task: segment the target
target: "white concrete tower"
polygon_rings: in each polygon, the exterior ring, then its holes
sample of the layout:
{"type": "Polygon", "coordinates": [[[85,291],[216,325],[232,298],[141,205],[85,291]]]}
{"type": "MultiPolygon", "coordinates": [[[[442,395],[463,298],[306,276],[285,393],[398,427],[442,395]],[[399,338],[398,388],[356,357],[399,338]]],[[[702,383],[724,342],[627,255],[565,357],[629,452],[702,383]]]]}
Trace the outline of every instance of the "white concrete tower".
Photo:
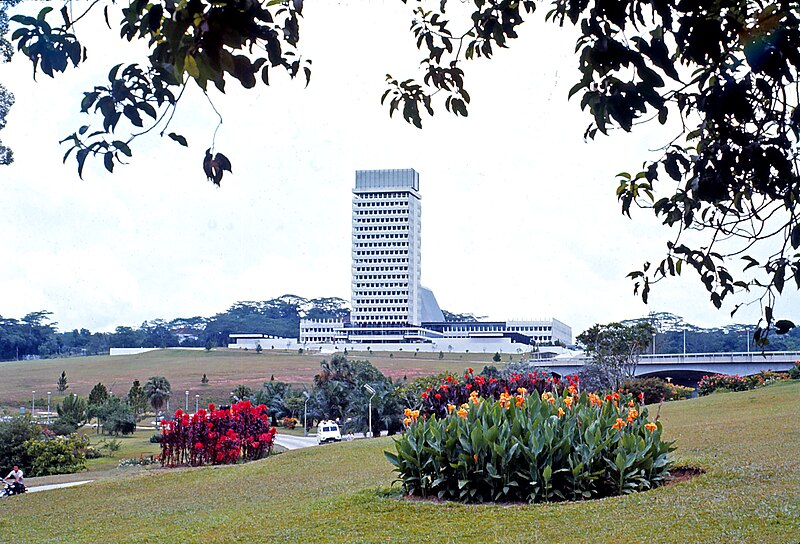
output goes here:
{"type": "Polygon", "coordinates": [[[352,210],[352,302],[351,323],[357,327],[394,327],[421,324],[420,254],[421,232],[420,213],[419,174],[411,169],[357,171],[352,210]]]}

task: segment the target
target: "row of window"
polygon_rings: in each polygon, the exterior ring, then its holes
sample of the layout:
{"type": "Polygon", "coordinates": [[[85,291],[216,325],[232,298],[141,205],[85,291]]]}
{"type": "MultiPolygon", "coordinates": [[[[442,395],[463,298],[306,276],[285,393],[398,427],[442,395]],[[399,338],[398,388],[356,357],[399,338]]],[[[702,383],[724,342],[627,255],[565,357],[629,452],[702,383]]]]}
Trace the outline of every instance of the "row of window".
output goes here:
{"type": "Polygon", "coordinates": [[[356,251],[354,252],[356,256],[366,256],[389,255],[407,255],[409,250],[389,250],[381,251],[373,250],[371,251],[356,251]]]}
{"type": "Polygon", "coordinates": [[[353,279],[362,280],[404,280],[407,286],[409,279],[409,274],[359,274],[353,279]]]}
{"type": "Polygon", "coordinates": [[[374,247],[378,248],[397,247],[408,248],[408,242],[395,242],[377,243],[371,242],[369,243],[358,243],[356,249],[372,248],[374,247]]]}
{"type": "Polygon", "coordinates": [[[402,266],[386,267],[382,266],[362,267],[357,266],[355,269],[356,272],[374,272],[397,271],[408,271],[408,266],[402,266]]]}
{"type": "Polygon", "coordinates": [[[360,283],[356,283],[355,286],[356,289],[367,288],[394,288],[392,287],[401,288],[408,288],[408,281],[404,282],[392,282],[386,283],[382,282],[380,283],[376,282],[360,283]]]}
{"type": "Polygon", "coordinates": [[[406,207],[403,208],[393,208],[370,210],[354,210],[353,214],[357,217],[372,215],[388,216],[393,215],[408,215],[410,210],[406,207]]]}
{"type": "Polygon", "coordinates": [[[357,294],[360,296],[394,296],[403,295],[407,296],[409,291],[405,290],[403,291],[363,291],[357,294]]]}
{"type": "MultiPolygon", "coordinates": [[[[354,300],[354,306],[361,308],[368,308],[372,305],[377,304],[390,304],[407,306],[409,301],[407,296],[401,296],[391,296],[391,298],[374,299],[374,298],[367,299],[367,296],[362,296],[357,299],[359,300],[354,300]]],[[[388,296],[386,295],[374,295],[377,296],[388,296]]]]}
{"type": "Polygon", "coordinates": [[[363,226],[359,224],[354,226],[353,229],[358,232],[371,231],[378,231],[409,230],[409,225],[407,224],[395,226],[394,225],[376,226],[363,226]]]}
{"type": "Polygon", "coordinates": [[[408,233],[401,234],[375,234],[355,235],[356,240],[369,239],[408,239],[408,233]]]}
{"type": "Polygon", "coordinates": [[[387,199],[391,198],[394,199],[399,198],[403,198],[408,199],[408,193],[402,193],[393,192],[389,193],[361,193],[357,195],[363,199],[387,199]]]}
{"type": "Polygon", "coordinates": [[[408,224],[408,219],[406,218],[380,217],[376,218],[360,218],[354,219],[353,224],[354,228],[358,228],[360,226],[364,224],[370,223],[401,223],[408,224]]]}
{"type": "Polygon", "coordinates": [[[353,263],[360,264],[372,264],[395,263],[408,263],[408,258],[387,258],[383,258],[369,259],[355,259],[353,263]]]}
{"type": "Polygon", "coordinates": [[[376,308],[369,308],[363,309],[353,308],[353,310],[358,310],[359,315],[371,317],[373,319],[397,319],[398,316],[408,314],[408,308],[394,308],[386,306],[388,307],[376,308]],[[388,314],[393,314],[390,316],[374,315],[379,312],[382,312],[388,314]]]}

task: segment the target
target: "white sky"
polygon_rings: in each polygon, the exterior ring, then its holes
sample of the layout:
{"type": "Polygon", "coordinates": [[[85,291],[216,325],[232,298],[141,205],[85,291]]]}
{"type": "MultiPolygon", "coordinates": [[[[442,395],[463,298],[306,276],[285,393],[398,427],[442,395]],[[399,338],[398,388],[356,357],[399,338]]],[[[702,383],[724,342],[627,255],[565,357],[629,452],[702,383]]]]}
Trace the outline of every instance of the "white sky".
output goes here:
{"type": "MultiPolygon", "coordinates": [[[[469,118],[454,118],[440,104],[435,118],[424,118],[421,131],[395,118],[380,103],[386,72],[404,79],[415,76],[419,58],[410,31],[410,7],[397,0],[307,3],[301,27],[301,52],[314,61],[311,86],[273,74],[271,86],[245,91],[232,79],[226,95],[210,92],[225,121],[217,136],[217,148],[233,161],[233,175],[226,173],[220,189],[205,180],[201,167],[203,152],[209,146],[217,119],[205,98],[192,85],[169,128],[188,138],[189,150],[165,138],[145,137],[134,142],[132,162],[108,175],[100,161],[88,162],[80,181],[72,158],[62,166],[63,147],[57,142],[90,120],[78,113],[83,91],[103,82],[111,65],[145,56],[145,43],[126,46],[96,17],[81,23],[77,34],[89,49],[89,62],[52,80],[41,73],[33,83],[30,63],[21,55],[0,68],[0,80],[17,96],[1,139],[15,151],[15,164],[0,169],[0,315],[14,318],[39,309],[51,310],[61,329],[111,330],[118,325],[138,325],[146,319],[213,315],[240,300],[263,300],[289,293],[307,297],[350,296],[351,191],[356,169],[413,168],[420,172],[423,216],[422,283],[434,290],[441,308],[499,319],[554,317],[571,325],[575,335],[594,323],[637,317],[652,311],[669,311],[701,326],[730,324],[729,310],[715,311],[694,273],[655,286],[648,306],[632,295],[632,284],[624,276],[647,260],[660,260],[670,233],[644,210],[624,219],[615,198],[615,173],[636,170],[654,149],[676,135],[657,126],[587,142],[581,137],[590,119],[566,93],[578,78],[573,32],[543,22],[544,12],[537,12],[508,50],[498,51],[493,60],[467,63],[467,88],[472,97],[469,118]]],[[[757,306],[738,312],[735,322],[756,321],[757,306]]],[[[781,303],[785,310],[800,307],[795,293],[781,303]]]]}

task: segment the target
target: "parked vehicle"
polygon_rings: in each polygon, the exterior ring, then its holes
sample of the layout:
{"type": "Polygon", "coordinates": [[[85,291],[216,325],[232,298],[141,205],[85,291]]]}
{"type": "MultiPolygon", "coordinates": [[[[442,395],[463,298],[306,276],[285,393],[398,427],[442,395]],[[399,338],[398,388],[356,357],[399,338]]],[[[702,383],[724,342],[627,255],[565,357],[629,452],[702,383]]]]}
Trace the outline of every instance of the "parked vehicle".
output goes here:
{"type": "Polygon", "coordinates": [[[318,425],[317,436],[318,445],[329,442],[338,442],[342,440],[339,425],[334,421],[327,420],[321,421],[318,425]]]}

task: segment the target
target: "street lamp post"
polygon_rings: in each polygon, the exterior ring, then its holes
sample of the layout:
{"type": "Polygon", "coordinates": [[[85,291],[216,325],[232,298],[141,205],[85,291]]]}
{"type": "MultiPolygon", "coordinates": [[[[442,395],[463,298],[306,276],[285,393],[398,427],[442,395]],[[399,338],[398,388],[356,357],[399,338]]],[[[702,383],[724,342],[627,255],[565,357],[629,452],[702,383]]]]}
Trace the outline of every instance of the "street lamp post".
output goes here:
{"type": "Polygon", "coordinates": [[[368,418],[368,437],[373,437],[372,428],[372,412],[371,410],[372,400],[377,392],[369,384],[365,384],[363,387],[372,394],[369,400],[369,404],[368,411],[369,409],[368,418]]]}
{"type": "Polygon", "coordinates": [[[34,418],[35,418],[35,390],[33,390],[32,393],[32,400],[31,417],[34,418]]]}
{"type": "Polygon", "coordinates": [[[199,394],[196,394],[195,397],[195,402],[196,400],[195,407],[195,412],[196,414],[199,410],[199,394]]]}
{"type": "Polygon", "coordinates": [[[189,400],[189,392],[187,389],[185,392],[185,412],[189,413],[188,412],[189,400]]]}
{"type": "Polygon", "coordinates": [[[48,412],[47,419],[47,423],[49,426],[50,422],[50,418],[51,398],[51,393],[49,390],[47,393],[48,397],[47,398],[47,414],[48,412]]]}
{"type": "Polygon", "coordinates": [[[304,407],[304,437],[307,437],[308,433],[307,422],[307,404],[310,399],[310,395],[307,391],[303,391],[303,395],[305,396],[304,407]]]}

